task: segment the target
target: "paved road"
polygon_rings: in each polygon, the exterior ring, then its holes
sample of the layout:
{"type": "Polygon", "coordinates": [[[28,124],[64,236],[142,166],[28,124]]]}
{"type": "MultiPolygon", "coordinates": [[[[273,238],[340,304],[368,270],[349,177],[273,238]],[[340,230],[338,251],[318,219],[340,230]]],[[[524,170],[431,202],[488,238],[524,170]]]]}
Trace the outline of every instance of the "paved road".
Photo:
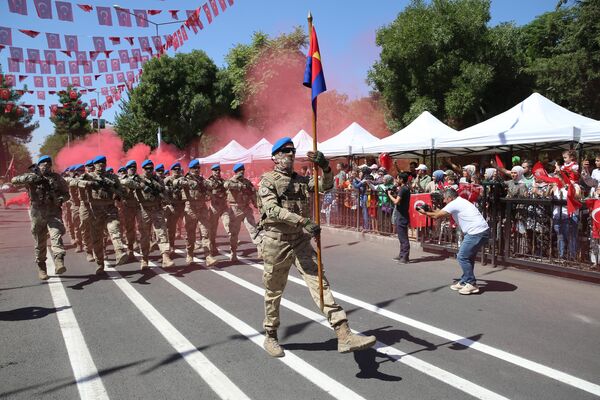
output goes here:
{"type": "MultiPolygon", "coordinates": [[[[280,337],[288,355],[281,359],[270,359],[262,349],[262,312],[261,265],[256,263],[254,252],[246,241],[242,247],[246,258],[235,265],[225,262],[213,269],[184,267],[183,255],[176,259],[177,267],[168,273],[157,267],[141,274],[136,263],[109,269],[109,277],[99,280],[91,274],[94,268],[80,253],[67,252],[67,273],[40,284],[36,276],[26,210],[0,210],[0,398],[99,399],[263,399],[270,398],[291,399],[356,398],[379,399],[590,399],[600,397],[600,286],[519,270],[477,266],[477,272],[484,290],[481,295],[461,296],[447,287],[460,273],[456,261],[414,251],[412,264],[399,266],[390,260],[398,251],[394,241],[364,241],[344,233],[328,231],[322,236],[327,275],[355,330],[378,337],[377,348],[352,354],[337,354],[333,331],[327,327],[295,271],[290,277],[283,301],[280,337]]],[[[222,250],[226,238],[220,238],[222,250]]]]}

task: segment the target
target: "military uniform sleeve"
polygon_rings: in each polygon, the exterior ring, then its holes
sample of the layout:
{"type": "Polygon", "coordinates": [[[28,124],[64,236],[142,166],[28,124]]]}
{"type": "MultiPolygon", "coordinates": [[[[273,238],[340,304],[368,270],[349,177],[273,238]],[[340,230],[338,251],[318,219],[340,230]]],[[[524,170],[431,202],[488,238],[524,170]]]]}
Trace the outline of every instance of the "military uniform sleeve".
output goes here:
{"type": "Polygon", "coordinates": [[[13,185],[17,185],[22,186],[32,184],[38,181],[40,178],[37,174],[33,173],[25,173],[20,175],[13,178],[12,178],[11,182],[13,185]]]}
{"type": "Polygon", "coordinates": [[[126,177],[120,180],[121,187],[126,187],[126,188],[135,190],[136,189],[141,189],[142,187],[142,183],[137,181],[131,177],[126,177]]]}
{"type": "Polygon", "coordinates": [[[59,175],[57,177],[57,183],[58,187],[57,189],[58,193],[61,198],[61,199],[64,203],[70,199],[69,185],[65,179],[59,175]]]}
{"type": "Polygon", "coordinates": [[[266,215],[266,217],[272,220],[285,223],[289,225],[297,227],[303,224],[305,220],[305,218],[282,207],[278,203],[277,193],[273,184],[264,178],[259,185],[258,195],[261,201],[261,212],[266,215]]]}
{"type": "MultiPolygon", "coordinates": [[[[333,173],[330,167],[328,172],[323,171],[322,177],[322,181],[320,181],[319,190],[320,192],[324,192],[329,190],[333,188],[334,184],[333,173]]],[[[315,177],[314,175],[310,177],[309,184],[309,191],[314,193],[314,181],[315,177]]]]}

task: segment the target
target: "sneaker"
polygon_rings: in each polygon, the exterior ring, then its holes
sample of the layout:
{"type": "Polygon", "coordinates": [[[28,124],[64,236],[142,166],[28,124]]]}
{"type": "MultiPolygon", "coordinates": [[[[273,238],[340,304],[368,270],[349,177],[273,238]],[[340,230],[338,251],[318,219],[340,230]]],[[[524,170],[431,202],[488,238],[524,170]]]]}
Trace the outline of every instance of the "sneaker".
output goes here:
{"type": "Polygon", "coordinates": [[[474,284],[467,283],[463,288],[458,291],[460,295],[468,295],[478,293],[480,291],[477,285],[472,285],[474,284]]]}
{"type": "Polygon", "coordinates": [[[464,288],[466,286],[458,281],[457,283],[450,286],[450,289],[454,291],[458,291],[464,288]]]}

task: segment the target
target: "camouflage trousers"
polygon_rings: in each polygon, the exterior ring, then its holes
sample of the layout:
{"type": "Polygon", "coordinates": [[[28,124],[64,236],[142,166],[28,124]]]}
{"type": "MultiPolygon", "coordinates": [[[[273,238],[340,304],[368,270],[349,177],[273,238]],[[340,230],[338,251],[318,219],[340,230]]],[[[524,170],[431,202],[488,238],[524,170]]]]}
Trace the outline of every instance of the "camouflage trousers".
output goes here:
{"type": "Polygon", "coordinates": [[[137,233],[136,226],[136,221],[139,228],[141,225],[141,211],[139,207],[122,206],[122,212],[121,217],[123,222],[126,239],[127,243],[127,247],[129,251],[134,251],[134,247],[136,240],[137,233]]]}
{"type": "Polygon", "coordinates": [[[209,222],[208,226],[209,232],[209,247],[211,254],[215,255],[217,251],[216,240],[217,233],[218,227],[218,222],[220,217],[224,220],[224,214],[226,214],[228,209],[227,210],[226,205],[211,205],[209,215],[209,222]]]}
{"type": "Polygon", "coordinates": [[[91,227],[90,231],[95,259],[98,265],[103,265],[104,261],[104,232],[106,230],[111,240],[115,252],[121,252],[125,251],[121,236],[117,209],[113,202],[100,201],[91,204],[91,227]]]}
{"type": "Polygon", "coordinates": [[[65,233],[65,227],[63,223],[61,211],[60,207],[52,206],[45,208],[32,206],[29,211],[31,223],[31,230],[34,241],[34,251],[36,263],[42,263],[46,261],[47,255],[47,241],[48,235],[50,236],[51,248],[54,257],[64,256],[65,252],[62,237],[65,233]]]}
{"type": "Polygon", "coordinates": [[[89,203],[81,202],[79,208],[79,216],[80,220],[79,227],[82,238],[84,249],[86,253],[91,254],[93,251],[93,246],[91,236],[91,228],[92,220],[89,203]]]}
{"type": "Polygon", "coordinates": [[[139,227],[140,235],[140,244],[142,256],[143,259],[147,259],[150,252],[150,244],[152,229],[153,227],[155,233],[159,248],[161,254],[167,253],[169,249],[166,224],[162,207],[159,203],[155,203],[151,204],[142,204],[140,211],[140,223],[139,227]]]}
{"type": "Polygon", "coordinates": [[[170,209],[166,214],[166,218],[168,234],[168,239],[170,247],[174,247],[175,242],[175,238],[177,231],[177,224],[183,217],[185,209],[185,202],[175,202],[172,206],[172,212],[170,209]]]}
{"type": "Polygon", "coordinates": [[[258,231],[252,209],[249,206],[241,207],[236,204],[230,204],[229,208],[226,213],[223,214],[222,218],[224,227],[229,237],[231,250],[234,251],[237,249],[240,231],[242,222],[243,222],[250,235],[251,239],[255,245],[258,243],[258,231]]]}
{"type": "Polygon", "coordinates": [[[184,210],[184,218],[186,234],[186,248],[188,252],[193,252],[195,247],[196,235],[196,231],[199,225],[202,238],[202,247],[208,249],[210,244],[209,239],[209,217],[208,210],[204,203],[193,205],[188,202],[187,201],[184,210]]]}
{"type": "Polygon", "coordinates": [[[63,217],[63,221],[72,241],[75,241],[75,227],[71,212],[72,202],[68,201],[63,204],[62,213],[63,217]]]}
{"type": "MultiPolygon", "coordinates": [[[[262,244],[262,253],[264,261],[263,283],[265,287],[265,317],[263,325],[266,330],[276,330],[280,324],[279,311],[282,295],[287,282],[290,267],[294,264],[307,285],[311,296],[317,307],[320,303],[318,273],[316,253],[311,244],[311,239],[309,235],[302,233],[290,235],[291,240],[280,240],[289,238],[273,232],[265,232],[262,244]]],[[[332,327],[347,320],[346,314],[342,307],[335,302],[327,279],[323,275],[324,299],[324,313],[332,327]]]]}
{"type": "Polygon", "coordinates": [[[71,216],[72,224],[74,232],[74,236],[71,237],[77,244],[81,245],[83,242],[82,235],[80,227],[81,223],[80,222],[79,205],[72,202],[69,212],[71,216]]]}

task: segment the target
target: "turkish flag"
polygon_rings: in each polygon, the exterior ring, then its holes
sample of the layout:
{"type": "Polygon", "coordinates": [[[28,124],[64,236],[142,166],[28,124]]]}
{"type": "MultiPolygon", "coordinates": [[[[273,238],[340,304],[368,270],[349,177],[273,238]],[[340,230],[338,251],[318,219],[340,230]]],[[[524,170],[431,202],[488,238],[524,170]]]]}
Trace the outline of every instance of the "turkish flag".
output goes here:
{"type": "Polygon", "coordinates": [[[225,4],[225,0],[219,0],[219,3],[221,7],[222,11],[225,11],[227,7],[226,2],[225,4]]]}
{"type": "Polygon", "coordinates": [[[600,239],[600,199],[586,199],[586,205],[590,213],[592,220],[592,239],[600,239]]]}
{"type": "Polygon", "coordinates": [[[11,28],[7,27],[1,27],[0,25],[0,45],[3,45],[12,46],[12,32],[11,28]]]}
{"type": "Polygon", "coordinates": [[[131,51],[133,59],[136,61],[141,61],[142,55],[140,49],[132,49],[131,51]]]}
{"type": "Polygon", "coordinates": [[[57,60],[56,51],[54,50],[44,50],[44,56],[47,63],[51,65],[55,65],[57,60]]]}
{"type": "Polygon", "coordinates": [[[66,72],[66,70],[65,61],[57,61],[56,64],[55,68],[56,74],[65,74],[66,72]]]}
{"type": "Polygon", "coordinates": [[[125,82],[125,74],[122,72],[117,72],[116,76],[117,80],[117,82],[125,82]]]}
{"type": "Polygon", "coordinates": [[[160,36],[152,36],[152,41],[156,50],[159,51],[162,49],[162,41],[160,36]]]}
{"type": "MultiPolygon", "coordinates": [[[[145,55],[143,55],[141,60],[141,64],[144,65],[149,59],[149,57],[145,55]]],[[[141,72],[140,73],[141,75],[141,72]]]]}
{"type": "Polygon", "coordinates": [[[202,7],[206,15],[207,19],[210,25],[211,22],[212,24],[212,17],[208,4],[205,3],[202,7]]]}
{"type": "Polygon", "coordinates": [[[100,37],[97,36],[93,37],[93,42],[95,51],[100,52],[102,52],[106,50],[106,46],[104,37],[100,37]]]}
{"type": "Polygon", "coordinates": [[[568,185],[567,198],[567,211],[569,215],[574,214],[578,209],[582,207],[582,203],[578,200],[576,199],[576,195],[575,188],[573,183],[569,183],[568,185]]]}
{"type": "Polygon", "coordinates": [[[505,168],[504,164],[499,155],[497,154],[496,153],[495,158],[496,164],[498,168],[505,168]]]}
{"type": "Polygon", "coordinates": [[[17,60],[13,58],[8,58],[8,71],[10,72],[19,73],[20,71],[20,62],[17,60]]]}
{"type": "Polygon", "coordinates": [[[84,86],[88,87],[93,85],[92,81],[92,77],[88,75],[85,75],[83,78],[84,86]]]}
{"type": "Polygon", "coordinates": [[[35,62],[39,62],[40,60],[40,51],[36,49],[27,49],[27,54],[29,59],[35,62]]]}
{"type": "Polygon", "coordinates": [[[72,85],[77,87],[81,86],[81,81],[79,76],[73,76],[71,79],[72,85]]]}
{"type": "Polygon", "coordinates": [[[95,99],[91,99],[90,102],[90,106],[94,108],[98,107],[97,106],[97,100],[95,99]]]}
{"type": "Polygon", "coordinates": [[[52,12],[51,1],[49,0],[34,0],[35,9],[36,9],[39,18],[44,19],[52,19],[52,12]]]}
{"type": "Polygon", "coordinates": [[[111,71],[115,72],[116,71],[120,71],[120,63],[118,59],[111,59],[111,71]]]}
{"type": "Polygon", "coordinates": [[[46,33],[47,43],[48,48],[51,49],[60,49],[61,47],[60,39],[60,35],[55,33],[46,33]]]}
{"type": "Polygon", "coordinates": [[[47,86],[55,88],[56,86],[56,77],[51,76],[46,78],[47,80],[47,86]]]}
{"type": "Polygon", "coordinates": [[[97,61],[98,71],[100,73],[105,73],[108,71],[107,66],[107,61],[105,60],[99,60],[97,61]]]}
{"type": "Polygon", "coordinates": [[[129,61],[129,57],[128,50],[118,50],[119,59],[121,63],[126,63],[129,61]]]}
{"type": "Polygon", "coordinates": [[[78,74],[79,72],[79,66],[77,62],[78,61],[70,61],[68,62],[69,68],[69,73],[72,74],[78,74]]]}
{"type": "Polygon", "coordinates": [[[8,4],[9,10],[11,13],[15,13],[23,15],[28,15],[27,10],[27,5],[26,0],[8,0],[8,4]]]}
{"type": "Polygon", "coordinates": [[[83,73],[88,74],[94,73],[93,72],[92,61],[84,61],[83,64],[83,73]]]}
{"type": "Polygon", "coordinates": [[[28,73],[35,73],[37,72],[36,63],[35,61],[27,59],[26,61],[25,59],[25,72],[28,73]]]}
{"type": "Polygon", "coordinates": [[[131,70],[139,68],[138,67],[138,62],[133,56],[129,61],[129,67],[131,70]]]}
{"type": "Polygon", "coordinates": [[[102,87],[101,89],[101,93],[103,96],[107,96],[108,94],[108,88],[106,87],[102,87]]]}
{"type": "Polygon", "coordinates": [[[58,19],[64,21],[68,21],[73,22],[73,15],[72,6],[70,2],[56,1],[55,3],[57,11],[58,19]]]}
{"type": "MultiPolygon", "coordinates": [[[[41,100],[45,100],[45,91],[37,91],[37,99],[41,100]]],[[[42,79],[42,82],[41,87],[43,87],[43,78],[41,77],[38,78],[40,78],[42,79]]],[[[35,77],[34,80],[35,83],[35,80],[37,77],[35,77]]]]}
{"type": "Polygon", "coordinates": [[[144,37],[138,37],[138,39],[140,46],[143,51],[145,51],[149,48],[150,48],[149,40],[147,36],[142,36],[144,37]]]}
{"type": "Polygon", "coordinates": [[[78,40],[76,35],[65,35],[66,50],[71,51],[78,51],[78,40]]]}
{"type": "Polygon", "coordinates": [[[188,40],[188,36],[184,27],[182,26],[180,29],[182,37],[184,38],[182,39],[186,41],[188,40]]]}
{"type": "Polygon", "coordinates": [[[17,62],[23,62],[24,58],[24,53],[22,48],[18,47],[10,47],[10,58],[17,62]]]}
{"type": "MultiPolygon", "coordinates": [[[[35,87],[39,88],[44,87],[43,81],[43,77],[41,76],[34,76],[34,87],[35,87]]],[[[40,95],[39,94],[40,92],[38,91],[38,99],[40,99],[40,95]]],[[[44,92],[42,91],[41,93],[43,94],[44,92]]]]}
{"type": "Polygon", "coordinates": [[[127,82],[133,82],[135,77],[133,71],[128,71],[126,72],[127,82]]]}
{"type": "Polygon", "coordinates": [[[537,161],[532,168],[532,172],[535,177],[544,182],[549,183],[556,184],[560,189],[564,186],[562,181],[556,177],[550,177],[540,161],[537,161]]]}
{"type": "Polygon", "coordinates": [[[136,23],[138,27],[148,27],[148,23],[146,10],[134,10],[134,12],[136,23]]]}
{"type": "Polygon", "coordinates": [[[172,19],[176,20],[178,19],[178,15],[176,14],[181,10],[168,10],[171,15],[172,19]]]}
{"type": "MultiPolygon", "coordinates": [[[[113,74],[107,74],[105,75],[106,83],[109,84],[114,84],[114,78],[113,74]]],[[[103,89],[105,89],[104,87],[103,89]]]]}
{"type": "Polygon", "coordinates": [[[116,7],[116,12],[119,26],[126,27],[130,27],[132,26],[131,15],[129,9],[117,8],[116,7]]]}
{"type": "Polygon", "coordinates": [[[234,4],[234,0],[228,0],[229,5],[232,6],[234,4]]]}
{"type": "Polygon", "coordinates": [[[13,86],[16,84],[16,80],[15,75],[11,74],[7,74],[5,75],[4,76],[4,82],[6,86],[13,86]]]}
{"type": "Polygon", "coordinates": [[[90,60],[92,61],[96,61],[97,58],[100,53],[99,51],[89,51],[90,60]]]}
{"type": "Polygon", "coordinates": [[[209,0],[213,13],[215,17],[219,15],[219,11],[216,2],[216,0],[209,0]]]}
{"type": "Polygon", "coordinates": [[[75,57],[78,65],[82,65],[86,62],[88,61],[87,58],[87,52],[83,51],[79,51],[75,52],[75,57]]]}
{"type": "Polygon", "coordinates": [[[41,33],[38,31],[22,29],[19,29],[19,31],[28,36],[32,38],[38,37],[37,36],[41,33]]]}
{"type": "Polygon", "coordinates": [[[416,207],[426,204],[432,207],[431,193],[422,193],[420,194],[411,194],[410,199],[409,210],[410,222],[410,226],[414,228],[421,228],[427,226],[427,217],[421,214],[416,211],[416,207]]]}
{"type": "Polygon", "coordinates": [[[109,7],[104,7],[96,6],[98,21],[100,25],[110,26],[114,25],[112,23],[112,19],[111,8],[109,7]]]}
{"type": "Polygon", "coordinates": [[[45,110],[44,105],[39,105],[37,106],[38,108],[38,112],[40,117],[45,117],[45,110]]]}
{"type": "Polygon", "coordinates": [[[60,77],[60,83],[61,87],[68,87],[69,85],[69,78],[67,76],[64,76],[60,77]]]}
{"type": "Polygon", "coordinates": [[[41,61],[40,64],[40,69],[41,73],[46,75],[51,74],[51,64],[47,61],[41,61]]]}
{"type": "Polygon", "coordinates": [[[179,28],[176,32],[178,39],[180,47],[182,44],[183,46],[183,38],[180,30],[179,28]]]}

